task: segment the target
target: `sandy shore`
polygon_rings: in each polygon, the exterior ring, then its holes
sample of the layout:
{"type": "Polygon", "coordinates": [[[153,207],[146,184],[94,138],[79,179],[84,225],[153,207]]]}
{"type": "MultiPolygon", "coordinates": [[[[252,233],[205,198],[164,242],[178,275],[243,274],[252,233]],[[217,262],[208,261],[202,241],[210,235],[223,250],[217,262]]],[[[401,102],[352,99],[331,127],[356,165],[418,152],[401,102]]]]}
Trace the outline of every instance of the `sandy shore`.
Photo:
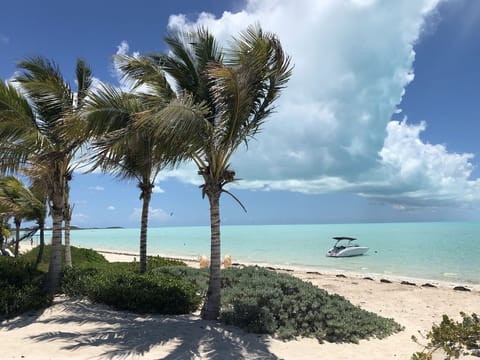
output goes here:
{"type": "MultiPolygon", "coordinates": [[[[339,274],[302,271],[298,269],[289,273],[333,293],[341,294],[358,306],[386,317],[391,317],[404,326],[405,331],[382,340],[374,339],[354,344],[342,344],[320,343],[312,339],[300,339],[295,341],[283,342],[270,337],[246,333],[236,328],[209,321],[205,321],[194,315],[178,316],[146,316],[113,311],[104,306],[91,304],[87,302],[58,297],[53,306],[41,312],[20,317],[1,324],[0,336],[2,347],[0,359],[223,359],[409,359],[412,353],[422,349],[410,340],[411,335],[417,335],[419,331],[428,331],[434,322],[439,323],[443,313],[458,319],[460,311],[480,313],[480,291],[478,287],[468,286],[472,291],[457,291],[452,289],[455,284],[435,283],[435,288],[420,286],[425,283],[417,281],[415,285],[402,284],[400,279],[389,279],[390,283],[374,277],[370,280],[353,274],[339,274]]],[[[132,261],[133,255],[103,253],[109,261],[132,261]]],[[[196,262],[191,262],[191,266],[198,266],[196,262]]]]}

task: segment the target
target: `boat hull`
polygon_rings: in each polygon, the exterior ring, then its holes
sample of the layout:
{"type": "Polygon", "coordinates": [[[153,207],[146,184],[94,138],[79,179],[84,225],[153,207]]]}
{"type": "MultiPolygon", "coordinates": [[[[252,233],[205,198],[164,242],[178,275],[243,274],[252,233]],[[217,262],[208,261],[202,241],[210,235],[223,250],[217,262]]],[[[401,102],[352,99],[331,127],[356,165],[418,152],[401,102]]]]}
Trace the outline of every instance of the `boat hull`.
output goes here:
{"type": "Polygon", "coordinates": [[[368,247],[358,246],[353,246],[351,247],[347,247],[343,249],[339,249],[334,247],[327,252],[326,256],[331,257],[350,257],[364,255],[369,249],[368,247]]]}

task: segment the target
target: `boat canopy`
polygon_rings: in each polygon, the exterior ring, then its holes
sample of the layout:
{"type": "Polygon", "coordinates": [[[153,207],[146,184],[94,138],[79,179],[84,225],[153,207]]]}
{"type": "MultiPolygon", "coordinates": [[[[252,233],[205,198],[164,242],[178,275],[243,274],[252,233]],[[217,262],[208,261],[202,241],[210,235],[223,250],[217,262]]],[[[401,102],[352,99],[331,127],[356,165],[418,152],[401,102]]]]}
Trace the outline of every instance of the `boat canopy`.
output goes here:
{"type": "Polygon", "coordinates": [[[332,238],[338,241],[343,240],[347,240],[351,241],[356,240],[356,238],[350,237],[334,237],[332,238]]]}

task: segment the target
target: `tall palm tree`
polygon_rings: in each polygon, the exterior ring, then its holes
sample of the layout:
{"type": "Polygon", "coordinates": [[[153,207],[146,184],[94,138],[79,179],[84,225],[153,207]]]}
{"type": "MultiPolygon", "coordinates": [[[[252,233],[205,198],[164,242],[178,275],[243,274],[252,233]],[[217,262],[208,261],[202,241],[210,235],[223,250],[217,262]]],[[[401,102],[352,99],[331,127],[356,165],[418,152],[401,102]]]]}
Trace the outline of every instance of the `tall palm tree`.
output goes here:
{"type": "Polygon", "coordinates": [[[71,127],[81,127],[81,123],[76,115],[91,83],[91,69],[81,60],[77,60],[77,98],[71,87],[63,78],[56,64],[42,57],[37,57],[18,62],[18,66],[21,71],[15,78],[21,90],[17,90],[13,85],[0,82],[0,170],[5,173],[18,171],[22,167],[38,167],[45,170],[44,174],[49,174],[44,179],[47,190],[48,203],[52,217],[52,249],[46,287],[51,290],[58,289],[62,262],[61,256],[62,234],[62,224],[64,217],[67,175],[71,168],[73,155],[84,139],[78,136],[80,131],[69,132],[69,137],[64,130],[66,126],[71,127]]]}
{"type": "Polygon", "coordinates": [[[208,320],[217,318],[220,310],[221,264],[220,213],[219,201],[222,193],[228,193],[238,201],[230,192],[225,189],[226,185],[236,180],[235,173],[229,167],[231,157],[242,143],[246,143],[257,134],[265,120],[273,110],[273,104],[286,84],[291,74],[290,59],[284,52],[278,39],[274,34],[264,32],[258,27],[250,27],[234,40],[232,47],[226,51],[221,50],[212,34],[201,28],[191,33],[174,33],[165,39],[170,51],[168,55],[156,54],[145,57],[132,57],[124,56],[117,58],[125,74],[139,84],[149,84],[152,88],[156,86],[158,76],[151,71],[156,67],[160,72],[165,71],[175,82],[177,93],[190,95],[196,104],[204,104],[209,112],[202,118],[196,116],[184,117],[182,113],[176,113],[167,107],[149,121],[158,121],[156,134],[170,146],[188,154],[198,167],[199,173],[203,178],[202,195],[208,197],[210,205],[211,237],[211,255],[210,278],[206,301],[201,315],[208,320]]]}
{"type": "MultiPolygon", "coordinates": [[[[157,141],[153,135],[152,129],[142,128],[136,125],[137,120],[152,109],[160,109],[172,101],[173,93],[168,87],[161,87],[152,90],[153,94],[139,93],[132,94],[119,91],[111,86],[104,85],[95,93],[90,95],[83,112],[88,124],[87,128],[88,136],[92,138],[92,144],[90,161],[93,165],[91,170],[98,168],[111,173],[122,179],[135,179],[140,190],[140,198],[142,205],[140,240],[140,272],[145,272],[147,264],[147,236],[149,207],[155,180],[161,169],[167,166],[174,166],[179,157],[172,150],[163,146],[163,142],[157,141]]],[[[168,83],[163,79],[164,86],[168,83]]]]}

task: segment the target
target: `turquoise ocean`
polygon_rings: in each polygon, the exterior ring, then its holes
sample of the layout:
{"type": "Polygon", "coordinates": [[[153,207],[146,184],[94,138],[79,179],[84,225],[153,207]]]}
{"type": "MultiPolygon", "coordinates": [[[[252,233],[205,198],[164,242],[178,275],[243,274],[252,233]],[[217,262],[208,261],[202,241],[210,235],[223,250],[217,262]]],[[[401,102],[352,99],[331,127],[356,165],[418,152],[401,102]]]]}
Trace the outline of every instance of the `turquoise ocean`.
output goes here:
{"type": "MultiPolygon", "coordinates": [[[[362,274],[376,274],[465,283],[480,284],[480,222],[434,222],[424,223],[332,224],[300,225],[258,225],[222,226],[222,255],[230,254],[234,262],[264,264],[279,266],[304,268],[314,271],[330,270],[335,271],[347,271],[362,274]],[[332,236],[351,236],[357,238],[359,244],[370,248],[366,255],[352,258],[329,258],[324,255],[333,244],[332,236]]],[[[148,253],[174,257],[191,258],[210,254],[210,226],[170,227],[148,228],[148,253]]],[[[138,252],[139,244],[139,229],[127,228],[123,229],[95,229],[75,230],[71,232],[72,245],[81,247],[126,252],[138,252]]]]}

